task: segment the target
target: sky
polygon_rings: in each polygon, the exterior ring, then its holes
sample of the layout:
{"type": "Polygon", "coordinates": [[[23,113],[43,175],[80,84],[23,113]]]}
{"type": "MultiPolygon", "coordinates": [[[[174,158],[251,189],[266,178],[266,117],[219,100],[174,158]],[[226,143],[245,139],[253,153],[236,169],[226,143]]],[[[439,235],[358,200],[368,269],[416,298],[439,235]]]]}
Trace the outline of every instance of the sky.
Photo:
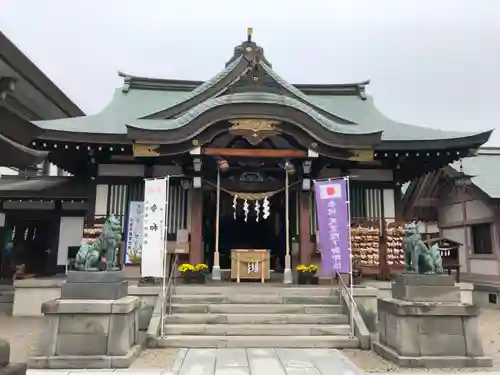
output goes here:
{"type": "MultiPolygon", "coordinates": [[[[123,83],[116,72],[122,71],[133,75],[177,79],[205,80],[217,74],[232,55],[234,47],[246,38],[247,27],[254,27],[253,39],[264,48],[266,57],[281,76],[292,83],[346,83],[371,79],[369,91],[380,111],[395,120],[413,124],[451,130],[476,131],[496,128],[500,119],[500,1],[496,0],[264,0],[209,0],[0,0],[0,29],[79,106],[88,114],[97,113],[110,101],[114,89],[123,83]]],[[[492,137],[488,145],[500,147],[500,129],[492,137]]]]}

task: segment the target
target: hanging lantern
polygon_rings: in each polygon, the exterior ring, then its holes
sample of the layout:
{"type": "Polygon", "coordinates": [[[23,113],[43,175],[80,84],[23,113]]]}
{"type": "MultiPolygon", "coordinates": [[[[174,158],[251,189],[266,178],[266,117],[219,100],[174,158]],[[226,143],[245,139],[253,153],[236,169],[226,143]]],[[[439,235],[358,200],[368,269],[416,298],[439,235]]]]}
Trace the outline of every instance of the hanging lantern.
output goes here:
{"type": "Polygon", "coordinates": [[[452,179],[454,186],[464,188],[473,184],[472,178],[476,176],[473,176],[465,173],[463,167],[462,159],[460,159],[459,170],[459,171],[456,175],[452,177],[452,179]]]}

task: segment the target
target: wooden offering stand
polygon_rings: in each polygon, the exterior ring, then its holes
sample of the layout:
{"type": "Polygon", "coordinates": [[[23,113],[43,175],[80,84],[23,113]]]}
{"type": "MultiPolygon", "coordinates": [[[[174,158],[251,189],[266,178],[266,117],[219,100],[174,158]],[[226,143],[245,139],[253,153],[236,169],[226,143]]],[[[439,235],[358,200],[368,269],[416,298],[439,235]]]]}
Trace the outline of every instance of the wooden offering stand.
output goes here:
{"type": "Polygon", "coordinates": [[[270,279],[270,251],[263,249],[231,249],[231,279],[235,280],[239,283],[241,279],[250,280],[261,280],[262,283],[270,279]]]}

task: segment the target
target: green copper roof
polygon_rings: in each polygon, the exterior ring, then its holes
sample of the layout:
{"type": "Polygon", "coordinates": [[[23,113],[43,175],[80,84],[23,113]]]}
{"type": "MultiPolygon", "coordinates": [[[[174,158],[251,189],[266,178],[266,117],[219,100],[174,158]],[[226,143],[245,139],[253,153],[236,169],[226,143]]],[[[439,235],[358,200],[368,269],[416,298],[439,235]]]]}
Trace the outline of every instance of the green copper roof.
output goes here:
{"type": "Polygon", "coordinates": [[[353,125],[339,124],[321,115],[311,107],[293,98],[271,94],[256,93],[232,94],[238,96],[222,96],[223,99],[212,98],[188,111],[177,119],[169,120],[137,120],[142,117],[171,107],[192,97],[193,92],[152,90],[132,89],[125,93],[121,88],[116,90],[112,101],[98,114],[81,117],[44,121],[38,121],[33,123],[44,129],[51,130],[109,134],[126,134],[126,124],[148,129],[174,129],[186,123],[188,118],[193,118],[212,107],[228,103],[228,98],[233,98],[240,103],[247,99],[252,103],[272,103],[290,106],[309,114],[329,130],[345,133],[375,132],[383,130],[382,139],[386,141],[425,140],[459,138],[466,137],[476,133],[467,133],[441,130],[406,124],[394,121],[384,116],[375,106],[372,97],[362,100],[359,96],[341,95],[337,96],[305,95],[297,89],[289,90],[295,95],[299,92],[298,98],[341,118],[362,126],[352,128],[353,125]]]}
{"type": "Polygon", "coordinates": [[[311,97],[305,94],[280,76],[270,67],[263,62],[259,63],[269,75],[279,84],[291,93],[304,102],[310,105],[321,109],[327,112],[344,119],[345,121],[352,122],[348,118],[344,118],[335,111],[330,108],[324,106],[313,101],[311,97]]]}
{"type": "Polygon", "coordinates": [[[203,113],[211,109],[228,104],[269,104],[288,107],[296,109],[307,114],[327,129],[333,132],[348,134],[363,134],[380,132],[380,130],[372,129],[366,131],[365,127],[355,124],[340,124],[333,121],[320,114],[309,106],[294,98],[270,93],[260,92],[248,92],[231,94],[209,99],[199,104],[176,119],[160,120],[147,120],[141,119],[127,125],[149,130],[170,130],[184,126],[203,113]]]}
{"type": "Polygon", "coordinates": [[[276,82],[287,90],[295,97],[265,93],[241,93],[212,98],[192,108],[177,118],[167,120],[141,119],[189,100],[211,88],[227,76],[243,58],[239,57],[217,75],[191,91],[171,91],[159,89],[143,89],[131,87],[129,90],[117,89],[112,101],[98,114],[82,117],[33,122],[44,129],[50,130],[104,134],[126,134],[126,124],[146,129],[173,129],[182,126],[205,111],[215,107],[233,102],[242,103],[259,103],[283,105],[305,112],[327,129],[336,132],[354,134],[382,132],[382,141],[409,141],[455,139],[467,137],[479,133],[466,133],[440,130],[396,122],[384,116],[376,107],[371,96],[364,100],[359,95],[306,95],[281,77],[265,63],[260,63],[263,68],[276,82]],[[339,118],[339,123],[322,115],[318,108],[339,118]],[[340,123],[344,120],[353,124],[340,123]]]}
{"type": "Polygon", "coordinates": [[[369,96],[364,100],[356,96],[320,96],[315,95],[309,96],[310,101],[318,106],[349,120],[355,123],[362,124],[373,131],[377,129],[383,129],[382,140],[386,141],[423,140],[431,140],[457,138],[461,138],[481,133],[482,132],[459,132],[442,130],[402,123],[392,120],[381,113],[374,104],[373,97],[369,96]]]}
{"type": "MultiPolygon", "coordinates": [[[[480,148],[477,156],[465,158],[462,161],[463,171],[465,174],[473,176],[472,181],[476,186],[492,198],[500,198],[500,174],[496,172],[500,163],[500,148],[480,148]]],[[[456,162],[450,166],[460,172],[460,162],[456,162]]]]}
{"type": "Polygon", "coordinates": [[[33,123],[44,129],[50,130],[67,131],[90,133],[113,134],[126,134],[126,123],[130,122],[154,112],[160,111],[166,107],[172,106],[183,100],[186,96],[186,92],[178,91],[142,90],[135,89],[125,92],[121,89],[116,89],[112,100],[100,113],[84,117],[68,118],[58,120],[44,121],[37,121],[33,123]]]}
{"type": "MultiPolygon", "coordinates": [[[[209,80],[205,82],[189,93],[181,100],[183,102],[195,97],[204,92],[210,88],[214,86],[223,79],[228,76],[228,75],[240,62],[243,58],[243,56],[240,56],[230,64],[223,70],[218,74],[209,80]]],[[[165,108],[172,107],[170,106],[165,108]]],[[[178,104],[180,103],[175,103],[178,104]]]]}

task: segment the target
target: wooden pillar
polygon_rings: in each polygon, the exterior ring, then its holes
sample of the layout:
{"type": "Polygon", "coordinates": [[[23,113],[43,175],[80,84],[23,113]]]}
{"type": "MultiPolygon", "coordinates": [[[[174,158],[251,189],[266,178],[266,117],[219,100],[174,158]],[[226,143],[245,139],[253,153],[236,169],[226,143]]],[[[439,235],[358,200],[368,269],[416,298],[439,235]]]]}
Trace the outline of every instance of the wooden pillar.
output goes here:
{"type": "Polygon", "coordinates": [[[378,279],[381,280],[390,280],[391,276],[390,266],[388,265],[387,260],[387,244],[385,230],[384,232],[380,238],[379,249],[379,268],[378,279]]]}
{"type": "MultiPolygon", "coordinates": [[[[382,190],[381,200],[381,204],[382,210],[381,214],[380,229],[379,255],[379,269],[378,280],[391,280],[391,268],[387,260],[387,233],[386,229],[387,227],[387,223],[385,219],[385,203],[384,196],[382,190]]],[[[396,211],[398,209],[395,207],[396,211]]],[[[400,199],[400,197],[397,198],[400,199]]],[[[397,213],[394,214],[397,215],[397,213]]]]}
{"type": "Polygon", "coordinates": [[[310,191],[299,191],[299,227],[300,249],[300,264],[307,264],[311,263],[311,260],[314,249],[313,243],[311,241],[310,224],[311,208],[310,191]]]}
{"type": "Polygon", "coordinates": [[[93,227],[95,223],[95,211],[97,191],[96,192],[97,187],[98,169],[98,164],[92,161],[91,168],[90,177],[88,185],[89,187],[88,205],[88,209],[85,216],[85,225],[88,227],[93,227]]]}
{"type": "Polygon", "coordinates": [[[190,243],[190,247],[189,260],[191,264],[203,263],[204,259],[203,243],[202,236],[203,214],[203,194],[202,189],[197,189],[193,188],[191,191],[191,224],[190,243]]]}
{"type": "Polygon", "coordinates": [[[402,197],[401,186],[397,185],[396,185],[394,189],[394,197],[395,215],[395,219],[398,223],[403,221],[404,219],[404,214],[403,210],[402,197]]]}

